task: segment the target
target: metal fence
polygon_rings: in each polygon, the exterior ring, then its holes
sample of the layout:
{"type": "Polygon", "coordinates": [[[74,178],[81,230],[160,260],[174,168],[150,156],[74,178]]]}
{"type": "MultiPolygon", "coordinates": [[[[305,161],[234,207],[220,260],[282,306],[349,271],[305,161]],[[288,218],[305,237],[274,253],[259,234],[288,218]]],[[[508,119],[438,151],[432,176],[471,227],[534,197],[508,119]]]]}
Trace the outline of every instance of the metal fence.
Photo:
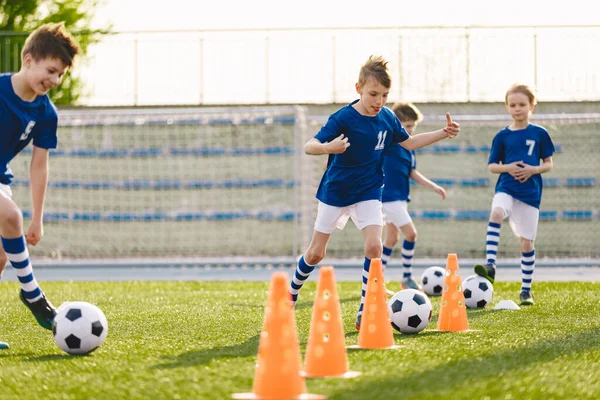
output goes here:
{"type": "MultiPolygon", "coordinates": [[[[600,100],[600,26],[498,27],[420,27],[269,29],[119,32],[106,35],[100,43],[91,45],[85,58],[73,72],[85,82],[86,91],[78,103],[91,106],[283,104],[312,104],[343,103],[355,97],[354,84],[360,66],[370,54],[381,54],[389,60],[394,79],[390,99],[409,99],[415,102],[472,102],[501,101],[507,87],[517,80],[534,86],[543,101],[567,101],[600,100]]],[[[21,34],[0,32],[0,67],[3,72],[18,69],[20,47],[25,37],[21,34]]]]}

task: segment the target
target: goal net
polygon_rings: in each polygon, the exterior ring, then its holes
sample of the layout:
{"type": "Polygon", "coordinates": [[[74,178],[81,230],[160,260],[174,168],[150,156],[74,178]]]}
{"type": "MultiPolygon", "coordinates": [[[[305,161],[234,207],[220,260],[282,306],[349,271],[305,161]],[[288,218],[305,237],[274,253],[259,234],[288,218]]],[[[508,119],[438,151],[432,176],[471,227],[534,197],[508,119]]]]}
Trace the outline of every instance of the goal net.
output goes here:
{"type": "MultiPolygon", "coordinates": [[[[98,259],[255,258],[295,260],[309,244],[318,202],[314,196],[326,162],[326,156],[306,156],[302,146],[326,121],[327,115],[308,115],[306,107],[285,107],[235,107],[174,109],[62,110],[59,123],[59,148],[51,151],[50,178],[45,210],[45,237],[37,246],[29,248],[33,257],[59,263],[70,259],[98,259]]],[[[417,166],[419,171],[446,188],[449,197],[444,201],[434,193],[413,184],[409,206],[418,232],[418,258],[443,258],[449,253],[479,259],[484,257],[487,220],[497,176],[487,172],[487,160],[492,139],[496,132],[509,123],[505,115],[455,115],[454,119],[461,123],[461,136],[417,151],[417,166]]],[[[599,237],[600,160],[595,153],[600,147],[600,114],[539,114],[532,121],[548,128],[557,149],[553,171],[544,175],[544,190],[536,247],[540,258],[600,258],[599,237]]],[[[362,235],[349,223],[345,230],[334,233],[328,247],[328,256],[340,259],[361,257],[363,253],[362,235]]],[[[28,171],[30,148],[10,163],[16,177],[13,186],[13,198],[23,208],[26,228],[31,214],[28,171]]],[[[507,224],[503,224],[498,257],[518,257],[520,245],[507,224]]],[[[440,128],[444,123],[444,115],[426,116],[416,133],[440,128]]]]}

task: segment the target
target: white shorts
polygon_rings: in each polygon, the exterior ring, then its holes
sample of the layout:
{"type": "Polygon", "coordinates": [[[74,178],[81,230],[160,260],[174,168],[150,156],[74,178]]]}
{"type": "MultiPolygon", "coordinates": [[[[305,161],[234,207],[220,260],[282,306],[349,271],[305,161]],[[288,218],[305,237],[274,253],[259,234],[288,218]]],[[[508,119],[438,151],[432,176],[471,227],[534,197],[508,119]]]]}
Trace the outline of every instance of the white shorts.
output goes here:
{"type": "Polygon", "coordinates": [[[344,207],[337,207],[328,205],[319,201],[318,206],[318,210],[314,228],[316,231],[327,234],[332,234],[336,227],[341,230],[344,228],[349,218],[351,218],[357,228],[361,230],[367,226],[374,225],[383,226],[382,215],[382,203],[378,200],[368,200],[344,207]]]}
{"type": "Polygon", "coordinates": [[[537,232],[537,228],[539,219],[539,209],[522,202],[503,192],[499,192],[494,195],[492,203],[492,209],[496,208],[500,208],[504,210],[504,218],[509,217],[509,222],[513,231],[518,237],[522,237],[529,240],[535,240],[537,232]]]}
{"type": "Polygon", "coordinates": [[[10,199],[12,198],[12,192],[10,186],[9,186],[5,184],[0,184],[0,195],[10,199]]]}
{"type": "Polygon", "coordinates": [[[409,214],[408,209],[408,201],[393,201],[391,202],[384,202],[382,205],[383,219],[386,224],[392,224],[399,228],[406,225],[411,223],[412,219],[409,214]]]}

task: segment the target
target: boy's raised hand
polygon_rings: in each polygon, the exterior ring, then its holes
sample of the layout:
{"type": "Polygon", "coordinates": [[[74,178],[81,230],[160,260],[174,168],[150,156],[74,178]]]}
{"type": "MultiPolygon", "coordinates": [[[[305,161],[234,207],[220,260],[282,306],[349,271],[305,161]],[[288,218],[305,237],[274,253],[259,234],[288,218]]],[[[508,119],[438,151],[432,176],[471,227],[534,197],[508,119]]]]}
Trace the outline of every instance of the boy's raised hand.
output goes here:
{"type": "Polygon", "coordinates": [[[344,134],[342,134],[327,144],[329,154],[339,154],[344,153],[346,149],[350,146],[350,144],[347,137],[344,137],[344,134]]]}
{"type": "Polygon", "coordinates": [[[446,134],[446,137],[451,139],[455,137],[459,134],[460,130],[460,125],[452,120],[450,115],[448,112],[446,113],[447,125],[443,130],[446,134]]]}

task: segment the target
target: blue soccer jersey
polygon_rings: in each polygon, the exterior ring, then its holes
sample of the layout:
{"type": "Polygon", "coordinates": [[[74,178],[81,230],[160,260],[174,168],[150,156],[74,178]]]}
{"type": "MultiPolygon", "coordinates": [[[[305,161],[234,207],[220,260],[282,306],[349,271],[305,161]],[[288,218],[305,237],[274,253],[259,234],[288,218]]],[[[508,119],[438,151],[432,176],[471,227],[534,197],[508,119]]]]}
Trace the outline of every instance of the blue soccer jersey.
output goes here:
{"type": "Polygon", "coordinates": [[[367,200],[381,200],[383,181],[382,156],[384,149],[396,142],[402,142],[410,137],[392,111],[384,106],[376,116],[363,116],[353,106],[357,100],[332,114],[326,123],[314,137],[322,143],[329,142],[343,134],[347,137],[350,145],[343,154],[329,154],[327,168],[321,180],[316,196],[321,202],[332,206],[343,207],[367,200]]]}
{"type": "Polygon", "coordinates": [[[57,144],[57,126],[58,120],[57,111],[47,95],[39,96],[32,102],[27,102],[18,97],[14,91],[11,81],[12,74],[0,74],[0,184],[11,184],[13,175],[9,167],[9,162],[24,148],[33,140],[33,144],[38,147],[47,149],[56,148],[57,144]]]}
{"type": "MultiPolygon", "coordinates": [[[[555,149],[549,134],[546,129],[538,125],[530,124],[523,130],[513,130],[506,128],[497,133],[493,140],[488,163],[497,163],[508,164],[520,161],[532,166],[539,166],[541,160],[553,155],[555,149]]],[[[501,173],[496,184],[495,193],[502,192],[508,194],[514,198],[532,206],[538,209],[541,202],[542,192],[542,179],[541,174],[532,175],[524,184],[518,181],[508,173],[501,173]]]]}
{"type": "Polygon", "coordinates": [[[382,202],[403,201],[410,201],[410,188],[409,184],[411,170],[416,169],[416,159],[415,152],[404,148],[398,144],[393,144],[385,151],[383,164],[384,178],[384,184],[382,198],[382,202]]]}

